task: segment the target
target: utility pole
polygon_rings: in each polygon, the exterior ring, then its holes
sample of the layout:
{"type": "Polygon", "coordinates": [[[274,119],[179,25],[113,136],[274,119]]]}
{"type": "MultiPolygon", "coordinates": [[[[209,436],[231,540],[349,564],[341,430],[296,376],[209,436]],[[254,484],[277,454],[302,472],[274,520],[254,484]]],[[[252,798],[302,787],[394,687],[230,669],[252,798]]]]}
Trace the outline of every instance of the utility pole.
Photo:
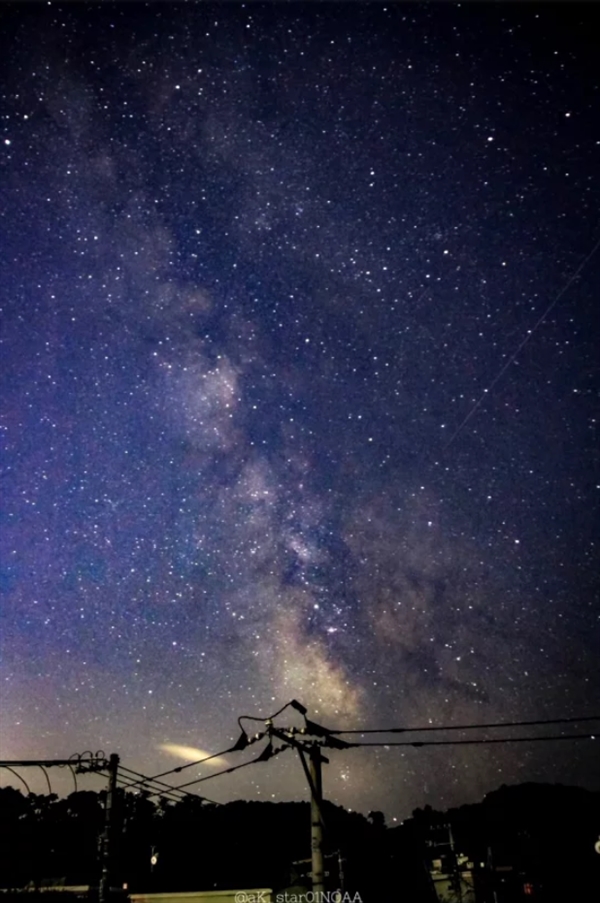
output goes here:
{"type": "Polygon", "coordinates": [[[119,756],[111,753],[108,766],[109,777],[105,803],[105,812],[104,829],[101,841],[101,859],[102,867],[99,888],[99,903],[109,903],[111,887],[113,851],[112,846],[114,819],[114,809],[117,786],[117,778],[119,762],[119,756]]]}
{"type": "MultiPolygon", "coordinates": [[[[322,779],[321,764],[324,759],[321,754],[320,747],[315,743],[310,747],[309,756],[309,766],[311,797],[311,847],[312,869],[312,893],[322,895],[324,888],[323,824],[322,815],[322,779]]],[[[315,898],[316,903],[322,898],[320,896],[315,898]]]]}
{"type": "MultiPolygon", "coordinates": [[[[295,728],[280,729],[273,726],[273,719],[266,720],[268,738],[276,737],[297,751],[311,791],[311,846],[312,886],[315,903],[321,903],[324,895],[324,881],[325,875],[323,845],[324,822],[323,811],[322,776],[321,765],[330,761],[321,754],[321,748],[318,741],[307,742],[296,739],[295,734],[318,736],[325,739],[326,744],[332,748],[343,749],[349,748],[349,744],[332,736],[330,732],[306,718],[306,708],[294,699],[289,704],[305,717],[305,727],[299,731],[295,728]]],[[[342,862],[340,852],[340,881],[343,881],[342,862]]],[[[269,758],[273,753],[269,752],[269,758]]]]}
{"type": "MultiPolygon", "coordinates": [[[[270,722],[268,728],[269,734],[278,738],[297,750],[310,789],[311,797],[310,811],[311,815],[311,862],[312,890],[322,896],[324,889],[324,869],[323,836],[324,823],[322,811],[323,798],[322,791],[322,777],[321,766],[323,762],[328,763],[328,759],[321,754],[319,743],[313,742],[307,747],[306,743],[298,742],[293,735],[293,730],[285,732],[280,729],[274,728],[270,722]]],[[[323,896],[314,897],[314,903],[319,903],[323,896]]]]}

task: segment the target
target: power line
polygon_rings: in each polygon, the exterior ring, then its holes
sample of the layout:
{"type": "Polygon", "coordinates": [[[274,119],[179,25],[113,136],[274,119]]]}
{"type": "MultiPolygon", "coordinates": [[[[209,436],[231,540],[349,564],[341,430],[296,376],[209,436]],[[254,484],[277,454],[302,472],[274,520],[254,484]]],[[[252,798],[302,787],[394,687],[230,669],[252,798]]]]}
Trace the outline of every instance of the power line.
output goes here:
{"type": "MultiPolygon", "coordinates": [[[[181,802],[185,797],[182,795],[178,796],[171,791],[165,790],[161,790],[150,788],[139,788],[140,792],[149,796],[155,796],[163,798],[170,802],[181,802]]],[[[129,790],[136,784],[128,776],[119,774],[117,777],[117,782],[118,786],[125,790],[129,790]]]]}
{"type": "Polygon", "coordinates": [[[574,734],[566,735],[500,738],[487,738],[452,740],[414,741],[368,742],[350,742],[346,745],[350,748],[367,747],[410,747],[439,746],[451,746],[532,742],[540,742],[564,740],[594,740],[598,739],[597,735],[591,734],[574,734]]]}
{"type": "Polygon", "coordinates": [[[147,780],[154,780],[172,774],[177,774],[187,769],[204,763],[213,759],[222,757],[230,753],[242,750],[261,737],[249,738],[242,728],[242,734],[232,746],[223,751],[205,756],[198,760],[168,770],[148,778],[147,780]]]}
{"type": "Polygon", "coordinates": [[[32,793],[31,792],[30,787],[22,776],[14,769],[10,766],[6,764],[2,764],[1,767],[5,768],[5,769],[13,774],[18,780],[22,782],[26,789],[28,794],[32,793]]]}
{"type": "Polygon", "coordinates": [[[49,777],[46,769],[41,765],[37,766],[39,767],[44,775],[48,789],[49,796],[50,795],[52,795],[52,789],[49,777]]]}
{"type": "Polygon", "coordinates": [[[77,793],[78,791],[78,785],[77,780],[76,773],[72,765],[70,764],[66,766],[58,766],[61,768],[68,767],[74,782],[74,792],[77,793]]]}
{"type": "Polygon", "coordinates": [[[130,768],[125,769],[137,778],[144,778],[144,783],[152,782],[154,784],[167,788],[172,791],[175,790],[183,795],[181,797],[191,797],[204,800],[208,803],[212,803],[216,806],[220,805],[216,800],[212,800],[205,796],[200,796],[196,793],[192,793],[187,790],[183,790],[175,784],[167,784],[163,781],[158,781],[154,778],[145,778],[146,776],[137,771],[134,771],[130,768]]]}
{"type": "Polygon", "coordinates": [[[52,789],[47,769],[53,767],[63,768],[68,767],[72,775],[76,793],[78,788],[77,783],[76,773],[83,773],[100,772],[106,768],[107,764],[105,753],[101,750],[94,752],[87,750],[82,753],[75,753],[67,759],[34,759],[12,760],[0,760],[0,767],[9,771],[19,779],[30,793],[29,785],[14,768],[35,767],[41,769],[47,785],[49,794],[52,795],[52,789]]]}
{"type": "MultiPolygon", "coordinates": [[[[240,751],[261,737],[262,735],[252,738],[248,737],[241,724],[243,720],[255,721],[264,724],[271,721],[291,706],[304,715],[307,711],[297,700],[293,699],[267,718],[243,715],[238,717],[238,723],[243,734],[234,745],[223,751],[205,757],[201,759],[163,772],[151,777],[139,776],[144,779],[137,782],[141,785],[150,781],[161,783],[158,779],[171,774],[177,774],[189,768],[200,765],[213,759],[222,757],[234,751],[240,751]]],[[[250,762],[243,763],[183,784],[175,789],[181,789],[224,774],[230,773],[251,764],[261,761],[261,755],[250,762]]],[[[134,787],[135,782],[129,786],[134,787]]]]}
{"type": "MultiPolygon", "coordinates": [[[[167,775],[180,773],[186,769],[200,765],[214,759],[222,757],[230,753],[242,750],[252,743],[262,738],[263,734],[253,738],[248,737],[241,724],[242,720],[256,721],[264,724],[271,721],[289,707],[293,707],[304,715],[307,711],[297,700],[293,699],[267,718],[243,715],[238,717],[238,721],[242,734],[232,746],[220,752],[208,755],[198,760],[168,770],[149,777],[140,775],[144,780],[139,784],[154,781],[167,775]]],[[[207,777],[216,776],[235,769],[234,767],[207,777]]],[[[189,784],[198,783],[194,781],[189,784]]],[[[180,786],[189,786],[185,784],[180,786]]]]}
{"type": "Polygon", "coordinates": [[[177,774],[187,769],[204,763],[210,760],[224,756],[236,749],[237,743],[235,745],[221,752],[209,755],[199,760],[191,762],[181,766],[176,767],[150,777],[145,777],[145,781],[154,781],[170,774],[177,774]]]}
{"type": "Polygon", "coordinates": [[[289,747],[284,747],[278,750],[270,752],[270,753],[267,757],[264,752],[270,748],[268,746],[260,755],[254,759],[249,761],[197,779],[189,782],[180,786],[179,789],[183,788],[215,778],[222,775],[231,773],[240,769],[256,764],[282,752],[289,747]]]}
{"type": "Polygon", "coordinates": [[[419,727],[399,727],[375,729],[354,729],[350,730],[326,729],[329,734],[359,734],[398,733],[436,731],[446,731],[506,728],[529,726],[537,726],[600,721],[600,715],[594,716],[575,717],[552,719],[506,722],[460,725],[448,725],[438,726],[430,725],[419,727]]]}
{"type": "Polygon", "coordinates": [[[175,785],[165,783],[164,781],[158,781],[154,778],[149,778],[139,772],[120,764],[118,772],[127,772],[121,776],[129,780],[128,789],[132,789],[138,787],[143,790],[145,784],[149,792],[154,796],[159,796],[165,794],[180,793],[178,800],[182,800],[188,797],[203,800],[208,803],[212,803],[216,806],[221,805],[214,800],[212,800],[205,796],[200,796],[196,793],[191,793],[187,790],[183,790],[175,785]],[[149,786],[150,784],[157,785],[153,787],[149,786]]]}
{"type": "Polygon", "coordinates": [[[100,770],[106,766],[107,762],[104,752],[100,751],[93,753],[87,751],[81,754],[75,754],[68,759],[48,759],[26,760],[0,760],[0,767],[7,767],[11,766],[20,767],[36,767],[41,766],[45,768],[54,767],[64,767],[75,766],[79,772],[92,771],[96,771],[100,770]]]}
{"type": "Polygon", "coordinates": [[[187,799],[195,799],[202,803],[207,802],[213,802],[203,796],[185,791],[178,793],[176,788],[170,790],[144,786],[140,788],[137,782],[132,780],[128,775],[123,775],[119,774],[117,778],[118,785],[123,789],[129,791],[134,789],[138,792],[149,797],[159,797],[173,803],[181,803],[187,799]]]}

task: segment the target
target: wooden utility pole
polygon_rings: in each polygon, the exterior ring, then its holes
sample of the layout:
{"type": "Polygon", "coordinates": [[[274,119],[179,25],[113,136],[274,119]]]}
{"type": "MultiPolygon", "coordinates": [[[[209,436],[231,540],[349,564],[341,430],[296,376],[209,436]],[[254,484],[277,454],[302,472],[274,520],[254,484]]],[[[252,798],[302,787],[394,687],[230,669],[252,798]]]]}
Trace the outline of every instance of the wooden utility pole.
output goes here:
{"type": "Polygon", "coordinates": [[[112,848],[114,819],[114,809],[117,786],[117,778],[119,762],[119,756],[111,753],[108,767],[109,777],[105,803],[105,812],[104,829],[101,842],[101,863],[102,867],[99,888],[99,903],[109,903],[111,887],[113,850],[112,848]]]}
{"type": "MultiPolygon", "coordinates": [[[[309,766],[311,797],[311,848],[312,870],[312,885],[313,893],[323,894],[324,888],[323,826],[322,813],[322,779],[321,764],[324,759],[321,754],[320,748],[317,744],[313,744],[310,749],[309,756],[309,766]]],[[[314,897],[318,903],[319,897],[314,897]]]]}

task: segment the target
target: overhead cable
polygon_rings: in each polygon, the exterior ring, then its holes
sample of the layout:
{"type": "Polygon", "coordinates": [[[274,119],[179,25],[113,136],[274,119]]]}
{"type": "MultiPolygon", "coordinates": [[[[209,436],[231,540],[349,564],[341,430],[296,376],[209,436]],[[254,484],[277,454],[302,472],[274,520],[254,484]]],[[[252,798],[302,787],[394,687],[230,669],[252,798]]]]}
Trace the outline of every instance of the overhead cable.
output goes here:
{"type": "MultiPolygon", "coordinates": [[[[232,773],[243,768],[254,765],[266,760],[265,751],[254,759],[203,777],[179,786],[179,789],[183,788],[212,779],[222,775],[232,773]]],[[[290,747],[284,747],[271,753],[268,758],[270,758],[290,747]]]]}
{"type": "Polygon", "coordinates": [[[530,742],[541,742],[565,740],[595,740],[599,738],[594,734],[572,734],[565,735],[518,737],[465,739],[458,740],[406,741],[374,742],[370,741],[362,742],[351,742],[347,745],[352,748],[365,747],[413,747],[438,746],[450,746],[530,742]]]}
{"type": "Polygon", "coordinates": [[[417,733],[429,731],[447,731],[487,729],[507,728],[529,726],[539,726],[600,721],[600,715],[594,716],[575,717],[554,719],[507,722],[502,722],[460,725],[443,725],[439,726],[431,725],[419,727],[398,727],[375,729],[359,729],[345,730],[333,729],[327,731],[331,734],[360,734],[399,733],[417,733]]]}

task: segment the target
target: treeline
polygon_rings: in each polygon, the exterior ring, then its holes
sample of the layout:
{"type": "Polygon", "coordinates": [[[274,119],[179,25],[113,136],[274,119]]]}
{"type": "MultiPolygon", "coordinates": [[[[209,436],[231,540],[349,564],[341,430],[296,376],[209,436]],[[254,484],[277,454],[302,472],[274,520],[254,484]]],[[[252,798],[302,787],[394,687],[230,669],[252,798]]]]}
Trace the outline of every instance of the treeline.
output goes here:
{"type": "MultiPolygon", "coordinates": [[[[310,868],[310,809],[307,803],[271,803],[238,801],[218,806],[189,797],[178,803],[153,802],[143,795],[119,791],[114,810],[112,873],[115,886],[126,884],[130,892],[184,891],[259,887],[282,888],[302,882],[310,868]]],[[[65,799],[50,796],[26,795],[10,787],[0,791],[0,886],[10,888],[46,886],[50,878],[68,885],[97,885],[100,872],[99,838],[104,824],[104,794],[85,791],[73,793],[65,799]]],[[[380,841],[384,830],[382,816],[370,819],[325,802],[324,809],[328,839],[326,845],[328,877],[333,889],[340,885],[338,849],[343,857],[342,867],[344,886],[365,889],[367,884],[378,885],[371,876],[374,868],[385,874],[380,841]]],[[[372,894],[362,898],[367,903],[372,894]]]]}
{"type": "MultiPolygon", "coordinates": [[[[375,812],[368,817],[325,803],[327,886],[360,893],[363,903],[394,901],[429,903],[436,899],[430,874],[433,858],[448,855],[450,832],[455,853],[464,854],[481,873],[477,900],[526,901],[525,883],[535,889],[535,899],[549,903],[583,903],[597,900],[600,883],[600,856],[593,848],[600,837],[600,793],[552,785],[505,787],[488,795],[481,803],[439,813],[429,808],[415,810],[413,817],[397,828],[387,828],[382,814],[375,812]]],[[[262,887],[281,889],[308,883],[310,848],[310,811],[307,803],[233,802],[219,807],[190,797],[178,803],[154,802],[140,794],[119,792],[115,813],[113,874],[116,887],[126,883],[130,892],[183,891],[262,887]]],[[[83,790],[66,798],[29,794],[8,787],[0,790],[0,888],[40,887],[51,879],[70,885],[97,885],[100,872],[99,841],[104,819],[103,795],[83,790]]]]}

